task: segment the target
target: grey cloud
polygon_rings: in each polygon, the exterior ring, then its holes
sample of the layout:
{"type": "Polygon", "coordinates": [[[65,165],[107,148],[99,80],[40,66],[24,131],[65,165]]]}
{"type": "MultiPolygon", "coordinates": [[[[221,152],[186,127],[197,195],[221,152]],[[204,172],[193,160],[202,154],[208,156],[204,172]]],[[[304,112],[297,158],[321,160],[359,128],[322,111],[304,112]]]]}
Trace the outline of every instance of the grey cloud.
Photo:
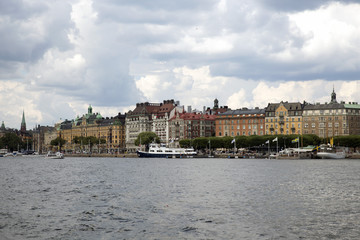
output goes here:
{"type": "Polygon", "coordinates": [[[43,56],[43,55],[49,48],[54,47],[61,49],[67,49],[71,47],[67,38],[67,31],[71,25],[70,20],[70,14],[71,6],[63,3],[53,3],[52,8],[48,8],[45,3],[41,4],[38,2],[35,8],[34,4],[28,6],[21,1],[7,1],[8,5],[3,2],[2,0],[1,5],[6,6],[1,13],[0,18],[5,24],[0,25],[0,35],[2,36],[0,39],[0,59],[5,61],[24,62],[34,62],[43,56]],[[44,32],[39,31],[36,19],[38,18],[44,26],[44,32]],[[42,18],[46,21],[41,21],[42,18]]]}
{"type": "MultiPolygon", "coordinates": [[[[299,1],[279,0],[259,0],[259,1],[263,6],[272,10],[275,11],[295,12],[307,10],[311,10],[316,9],[324,5],[328,4],[332,2],[336,2],[333,0],[303,0],[299,1]]],[[[343,0],[339,2],[346,3],[358,3],[358,1],[354,0],[343,0]]]]}

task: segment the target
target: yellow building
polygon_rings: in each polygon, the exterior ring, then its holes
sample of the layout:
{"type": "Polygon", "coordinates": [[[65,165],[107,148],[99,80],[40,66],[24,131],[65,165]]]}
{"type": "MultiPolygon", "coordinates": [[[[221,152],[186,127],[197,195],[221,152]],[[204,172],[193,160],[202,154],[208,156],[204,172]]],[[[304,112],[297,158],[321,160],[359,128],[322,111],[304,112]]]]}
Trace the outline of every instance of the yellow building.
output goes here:
{"type": "Polygon", "coordinates": [[[92,108],[93,107],[89,106],[88,113],[83,115],[82,117],[78,117],[74,120],[65,120],[64,122],[58,123],[56,127],[58,131],[58,136],[61,136],[66,142],[63,150],[70,152],[74,152],[89,151],[89,146],[85,146],[84,144],[74,144],[74,137],[95,137],[102,140],[105,144],[100,142],[94,146],[92,150],[100,153],[107,152],[125,152],[125,116],[119,113],[117,116],[109,118],[104,118],[98,113],[92,113],[92,108]]]}
{"type": "Polygon", "coordinates": [[[265,111],[265,135],[276,135],[283,134],[281,135],[298,134],[302,135],[302,113],[304,105],[299,102],[292,103],[284,102],[278,103],[269,103],[265,111]]]}

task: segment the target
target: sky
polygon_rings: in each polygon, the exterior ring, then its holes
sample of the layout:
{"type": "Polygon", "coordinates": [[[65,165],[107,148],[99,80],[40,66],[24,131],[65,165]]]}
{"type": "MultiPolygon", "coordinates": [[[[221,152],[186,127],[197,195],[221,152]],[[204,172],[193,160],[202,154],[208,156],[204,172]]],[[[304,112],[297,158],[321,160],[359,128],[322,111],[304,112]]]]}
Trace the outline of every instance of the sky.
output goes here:
{"type": "Polygon", "coordinates": [[[284,101],[295,102],[329,102],[331,92],[335,89],[338,101],[360,102],[360,3],[353,1],[304,0],[300,1],[284,0],[186,0],[179,1],[159,0],[0,0],[0,121],[4,121],[6,127],[19,129],[24,110],[28,129],[33,129],[37,124],[53,126],[57,122],[83,115],[91,103],[94,112],[100,112],[102,116],[113,116],[133,110],[138,102],[160,102],[164,100],[173,99],[194,109],[202,110],[203,106],[212,107],[215,98],[219,99],[219,105],[236,109],[244,107],[266,107],[268,103],[284,101]]]}

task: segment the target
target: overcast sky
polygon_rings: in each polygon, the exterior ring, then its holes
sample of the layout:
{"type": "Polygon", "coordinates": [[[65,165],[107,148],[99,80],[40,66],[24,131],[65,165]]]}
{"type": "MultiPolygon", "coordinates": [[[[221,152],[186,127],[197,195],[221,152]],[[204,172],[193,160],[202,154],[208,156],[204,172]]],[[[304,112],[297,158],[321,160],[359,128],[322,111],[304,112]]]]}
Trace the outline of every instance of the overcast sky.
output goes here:
{"type": "Polygon", "coordinates": [[[0,121],[4,121],[6,126],[19,129],[24,109],[28,129],[32,129],[36,124],[52,125],[62,119],[72,119],[87,112],[87,107],[91,103],[94,112],[100,112],[104,116],[112,116],[132,110],[137,102],[161,102],[167,99],[179,100],[182,105],[200,109],[204,106],[213,106],[214,99],[218,98],[220,106],[226,105],[234,109],[245,107],[265,107],[270,102],[289,101],[328,102],[334,86],[338,100],[360,102],[360,4],[352,1],[304,0],[300,1],[284,0],[186,0],[179,1],[157,0],[0,0],[0,121]]]}

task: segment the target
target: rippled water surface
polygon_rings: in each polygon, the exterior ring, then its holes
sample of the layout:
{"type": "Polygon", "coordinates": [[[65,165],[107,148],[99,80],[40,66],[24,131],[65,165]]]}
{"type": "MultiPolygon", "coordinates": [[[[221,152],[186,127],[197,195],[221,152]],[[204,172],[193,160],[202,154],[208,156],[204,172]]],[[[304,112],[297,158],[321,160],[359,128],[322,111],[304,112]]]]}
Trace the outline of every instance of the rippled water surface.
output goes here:
{"type": "Polygon", "coordinates": [[[248,239],[360,239],[360,160],[315,160],[217,159],[128,159],[106,158],[66,158],[62,160],[55,160],[40,158],[16,157],[18,158],[0,158],[0,239],[248,239]]]}

